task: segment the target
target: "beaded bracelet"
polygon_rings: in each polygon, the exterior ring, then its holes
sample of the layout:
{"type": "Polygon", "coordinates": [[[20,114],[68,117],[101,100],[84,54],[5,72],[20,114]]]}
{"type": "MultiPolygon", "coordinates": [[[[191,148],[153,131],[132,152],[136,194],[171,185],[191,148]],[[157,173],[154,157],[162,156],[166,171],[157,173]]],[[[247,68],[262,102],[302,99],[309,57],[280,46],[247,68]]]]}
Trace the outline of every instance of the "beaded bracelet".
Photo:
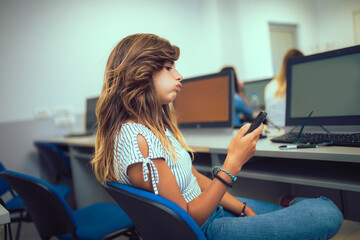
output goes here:
{"type": "Polygon", "coordinates": [[[220,171],[222,171],[231,177],[232,181],[236,182],[235,181],[238,179],[236,178],[238,177],[234,176],[227,171],[218,166],[214,166],[212,169],[213,176],[214,176],[220,171]]]}
{"type": "Polygon", "coordinates": [[[243,202],[244,206],[241,213],[240,212],[240,217],[245,217],[246,216],[245,211],[246,206],[246,202],[243,202]]]}
{"type": "Polygon", "coordinates": [[[215,173],[214,177],[221,181],[221,182],[231,188],[233,187],[231,184],[226,181],[216,174],[215,173]]]}

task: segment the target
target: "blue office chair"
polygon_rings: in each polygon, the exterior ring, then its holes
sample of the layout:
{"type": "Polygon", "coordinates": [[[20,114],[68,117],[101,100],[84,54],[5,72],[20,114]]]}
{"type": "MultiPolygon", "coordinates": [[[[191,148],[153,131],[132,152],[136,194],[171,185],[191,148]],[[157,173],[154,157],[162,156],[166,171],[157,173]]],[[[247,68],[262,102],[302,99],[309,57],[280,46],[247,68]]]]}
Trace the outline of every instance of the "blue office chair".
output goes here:
{"type": "Polygon", "coordinates": [[[44,181],[34,177],[10,171],[2,171],[0,175],[18,194],[24,202],[26,209],[29,213],[42,239],[50,239],[53,235],[60,239],[85,239],[89,240],[110,239],[114,238],[120,235],[133,236],[133,225],[131,221],[121,208],[115,204],[106,202],[97,203],[75,211],[72,211],[66,201],[60,196],[52,185],[44,181]]]}
{"type": "Polygon", "coordinates": [[[50,183],[55,184],[60,183],[62,179],[67,179],[72,180],[71,168],[68,159],[64,154],[55,144],[46,142],[40,142],[38,141],[34,143],[38,151],[40,160],[44,165],[48,171],[48,175],[50,179],[50,183]]]}
{"type": "Polygon", "coordinates": [[[178,205],[167,199],[153,193],[135,188],[131,186],[114,182],[108,182],[105,188],[112,197],[122,208],[128,215],[134,224],[139,236],[143,240],[163,239],[180,240],[206,240],[205,236],[191,216],[178,205]]]}
{"type": "MultiPolygon", "coordinates": [[[[8,192],[9,192],[10,197],[6,202],[4,206],[9,212],[11,217],[11,222],[16,222],[18,223],[16,233],[16,238],[14,239],[20,239],[20,234],[22,222],[32,222],[31,218],[27,213],[25,208],[24,203],[21,198],[17,195],[16,194],[9,184],[0,177],[0,196],[8,192]]],[[[69,194],[71,190],[69,186],[60,184],[58,185],[54,185],[54,187],[60,196],[61,196],[65,199],[69,194]]],[[[0,172],[5,171],[6,169],[2,163],[0,161],[0,172]]]]}

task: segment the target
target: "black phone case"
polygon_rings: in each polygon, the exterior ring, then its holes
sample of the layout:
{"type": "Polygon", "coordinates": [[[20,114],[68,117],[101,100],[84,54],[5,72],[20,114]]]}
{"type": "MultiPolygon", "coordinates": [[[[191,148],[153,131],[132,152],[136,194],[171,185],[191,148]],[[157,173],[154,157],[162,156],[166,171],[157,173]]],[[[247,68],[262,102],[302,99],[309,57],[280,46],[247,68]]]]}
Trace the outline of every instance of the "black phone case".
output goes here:
{"type": "Polygon", "coordinates": [[[267,113],[263,111],[261,111],[256,118],[252,123],[250,127],[246,133],[245,134],[245,135],[252,132],[254,130],[258,127],[259,127],[262,122],[266,119],[267,115],[267,113]]]}

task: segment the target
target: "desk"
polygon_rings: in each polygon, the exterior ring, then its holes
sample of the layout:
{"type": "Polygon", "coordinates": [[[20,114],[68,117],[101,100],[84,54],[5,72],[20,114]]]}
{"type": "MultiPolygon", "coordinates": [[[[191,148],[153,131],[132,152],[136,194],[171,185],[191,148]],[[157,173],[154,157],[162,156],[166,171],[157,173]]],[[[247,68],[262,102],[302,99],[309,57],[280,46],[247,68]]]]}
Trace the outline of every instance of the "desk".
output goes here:
{"type": "MultiPolygon", "coordinates": [[[[254,158],[247,162],[238,176],[248,178],[297,184],[360,192],[360,148],[349,147],[321,146],[317,148],[285,150],[280,150],[279,146],[284,144],[275,143],[271,142],[269,137],[265,139],[260,139],[257,144],[257,149],[254,158]]],[[[190,146],[201,146],[206,143],[211,155],[212,163],[209,167],[204,163],[199,163],[199,168],[203,171],[210,171],[211,166],[220,165],[223,163],[227,152],[227,147],[231,139],[232,134],[218,134],[210,133],[206,131],[194,133],[183,131],[184,136],[190,146]]],[[[194,165],[197,165],[195,160],[194,165]]]]}
{"type": "Polygon", "coordinates": [[[0,204],[0,238],[1,240],[3,235],[4,237],[4,231],[7,226],[5,224],[11,223],[10,222],[10,215],[8,211],[0,204]]]}
{"type": "Polygon", "coordinates": [[[0,206],[0,225],[4,225],[5,224],[10,223],[10,215],[8,211],[1,205],[0,206]]]}
{"type": "MultiPolygon", "coordinates": [[[[360,192],[360,148],[348,147],[333,147],[325,146],[314,149],[309,149],[279,150],[279,144],[273,143],[268,138],[259,140],[254,158],[247,162],[238,176],[245,178],[296,184],[360,192]]],[[[76,138],[65,138],[49,139],[45,141],[57,144],[68,150],[71,161],[71,165],[73,172],[75,196],[77,201],[77,206],[81,208],[99,201],[112,201],[111,199],[94,178],[92,172],[89,162],[93,155],[93,149],[95,141],[95,137],[78,137],[76,138]]],[[[206,159],[199,161],[195,160],[194,165],[197,169],[203,172],[210,172],[212,167],[216,165],[221,165],[225,158],[228,145],[233,135],[233,132],[203,131],[182,131],[188,145],[192,147],[197,151],[210,153],[211,160],[206,159]]]]}

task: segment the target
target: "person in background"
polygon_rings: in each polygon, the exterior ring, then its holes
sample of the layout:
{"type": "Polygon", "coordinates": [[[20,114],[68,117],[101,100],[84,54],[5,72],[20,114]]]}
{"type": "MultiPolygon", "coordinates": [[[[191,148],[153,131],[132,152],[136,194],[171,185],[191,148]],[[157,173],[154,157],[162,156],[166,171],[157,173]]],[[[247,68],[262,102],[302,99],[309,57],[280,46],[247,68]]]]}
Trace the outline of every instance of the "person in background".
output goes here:
{"type": "Polygon", "coordinates": [[[220,72],[228,70],[230,70],[234,71],[235,83],[234,81],[235,86],[234,103],[235,108],[234,117],[234,126],[236,127],[240,127],[244,124],[243,123],[240,118],[251,120],[253,112],[253,110],[250,104],[245,95],[244,90],[245,86],[243,82],[240,82],[238,78],[237,79],[237,74],[235,68],[231,66],[226,66],[222,68],[220,72]]]}
{"type": "Polygon", "coordinates": [[[267,116],[268,124],[270,128],[284,128],[285,126],[286,99],[286,88],[287,82],[286,78],[287,72],[287,60],[292,58],[301,57],[305,55],[298,49],[293,48],[288,50],[285,54],[283,58],[281,67],[279,72],[267,85],[264,90],[265,110],[268,114],[267,116]]]}
{"type": "MultiPolygon", "coordinates": [[[[98,120],[95,148],[95,155],[91,162],[95,176],[104,185],[108,181],[115,181],[159,195],[175,203],[190,215],[202,230],[208,240],[265,239],[287,240],[292,239],[328,239],[334,236],[342,224],[343,216],[331,200],[322,197],[314,199],[304,199],[296,198],[285,208],[281,206],[256,200],[235,197],[226,191],[232,186],[243,166],[255,154],[256,144],[263,129],[263,124],[249,134],[244,135],[250,126],[243,126],[231,140],[228,146],[226,157],[222,165],[213,167],[213,180],[196,170],[192,164],[192,158],[188,152],[194,152],[186,143],[177,125],[174,109],[172,104],[182,87],[182,77],[176,68],[175,61],[179,58],[180,50],[177,46],[171,45],[169,41],[152,34],[133,34],[121,40],[110,54],[106,67],[103,88],[97,104],[96,113],[98,120]]],[[[162,226],[166,228],[175,226],[162,226]]]]}

